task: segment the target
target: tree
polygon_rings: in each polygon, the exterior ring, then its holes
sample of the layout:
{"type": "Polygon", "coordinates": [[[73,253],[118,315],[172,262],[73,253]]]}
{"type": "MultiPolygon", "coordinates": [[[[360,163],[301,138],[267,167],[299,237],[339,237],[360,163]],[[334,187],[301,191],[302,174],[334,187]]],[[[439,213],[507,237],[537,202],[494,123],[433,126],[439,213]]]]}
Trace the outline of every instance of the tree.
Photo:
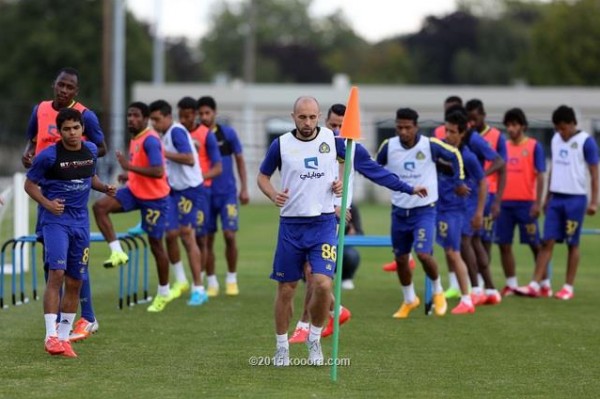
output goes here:
{"type": "MultiPolygon", "coordinates": [[[[314,18],[307,13],[312,0],[253,0],[256,13],[257,71],[256,81],[261,82],[329,82],[333,74],[351,69],[352,63],[347,60],[339,63],[338,58],[328,56],[335,52],[362,46],[365,42],[354,33],[347,22],[340,16],[333,15],[323,18],[314,18]]],[[[225,73],[232,77],[241,77],[243,69],[243,48],[245,37],[249,30],[246,17],[249,13],[250,0],[236,5],[223,2],[214,11],[209,32],[201,42],[202,63],[206,78],[210,79],[220,73],[225,73]]]]}
{"type": "Polygon", "coordinates": [[[600,45],[600,24],[597,19],[600,14],[600,3],[596,0],[580,0],[576,1],[556,1],[547,5],[540,21],[534,25],[531,52],[525,55],[528,81],[536,85],[600,85],[600,45]]]}

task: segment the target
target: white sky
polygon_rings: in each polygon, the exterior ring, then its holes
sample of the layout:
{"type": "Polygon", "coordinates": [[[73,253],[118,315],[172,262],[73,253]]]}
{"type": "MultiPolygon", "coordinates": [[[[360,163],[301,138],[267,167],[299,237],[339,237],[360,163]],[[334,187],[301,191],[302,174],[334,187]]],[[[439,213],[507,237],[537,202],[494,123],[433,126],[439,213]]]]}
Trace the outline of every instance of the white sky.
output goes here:
{"type": "MultiPolygon", "coordinates": [[[[429,15],[441,16],[451,12],[455,9],[455,0],[313,0],[310,13],[315,16],[327,15],[338,9],[343,9],[347,19],[358,34],[367,40],[374,42],[397,34],[414,32],[419,29],[424,18],[429,15]]],[[[153,23],[157,8],[162,10],[163,19],[161,30],[165,36],[185,36],[193,40],[198,39],[206,33],[210,11],[213,6],[219,4],[219,0],[126,0],[128,8],[140,19],[153,23]]],[[[227,0],[236,4],[241,0],[227,0]]]]}

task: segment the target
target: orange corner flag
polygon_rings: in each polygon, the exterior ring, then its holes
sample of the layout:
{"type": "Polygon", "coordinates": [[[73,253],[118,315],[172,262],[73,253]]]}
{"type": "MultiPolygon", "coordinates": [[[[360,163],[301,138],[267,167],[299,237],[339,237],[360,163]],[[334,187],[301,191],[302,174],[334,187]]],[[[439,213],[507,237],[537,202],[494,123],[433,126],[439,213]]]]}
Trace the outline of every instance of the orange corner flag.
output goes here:
{"type": "Polygon", "coordinates": [[[361,128],[360,119],[358,89],[355,85],[351,89],[341,129],[340,130],[340,136],[344,138],[357,140],[361,138],[360,126],[361,128]]]}

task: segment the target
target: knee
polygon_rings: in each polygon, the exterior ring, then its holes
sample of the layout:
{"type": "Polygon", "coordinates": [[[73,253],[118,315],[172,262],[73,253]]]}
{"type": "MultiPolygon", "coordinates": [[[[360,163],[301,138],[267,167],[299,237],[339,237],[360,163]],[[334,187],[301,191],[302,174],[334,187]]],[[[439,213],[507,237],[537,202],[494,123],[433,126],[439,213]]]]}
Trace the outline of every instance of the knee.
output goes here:
{"type": "Polygon", "coordinates": [[[432,258],[430,254],[417,252],[416,255],[418,260],[422,263],[428,263],[432,258]]]}
{"type": "Polygon", "coordinates": [[[291,302],[295,293],[296,283],[280,283],[278,287],[277,295],[278,299],[278,301],[283,302],[291,302]]]}
{"type": "Polygon", "coordinates": [[[236,242],[235,237],[236,239],[236,235],[235,231],[225,230],[223,234],[226,245],[231,246],[233,245],[234,246],[236,242]]]}

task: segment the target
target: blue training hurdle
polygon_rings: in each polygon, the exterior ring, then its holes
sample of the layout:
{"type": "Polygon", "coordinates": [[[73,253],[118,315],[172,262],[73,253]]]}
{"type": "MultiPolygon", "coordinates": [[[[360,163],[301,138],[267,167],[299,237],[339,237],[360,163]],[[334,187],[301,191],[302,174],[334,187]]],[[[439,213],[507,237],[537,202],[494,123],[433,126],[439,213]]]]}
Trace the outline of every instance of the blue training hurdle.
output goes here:
{"type": "MultiPolygon", "coordinates": [[[[345,237],[344,245],[348,246],[363,247],[392,247],[391,237],[389,236],[357,235],[349,235],[345,237]]],[[[425,314],[430,315],[432,310],[433,302],[433,285],[431,280],[425,275],[425,314]]]]}
{"type": "MultiPolygon", "coordinates": [[[[128,306],[146,302],[152,298],[148,294],[148,243],[144,238],[140,229],[133,228],[126,233],[118,233],[117,238],[125,245],[129,258],[127,265],[119,268],[118,301],[119,310],[123,308],[124,303],[128,306]],[[140,286],[139,277],[140,261],[142,265],[142,296],[138,295],[140,286]],[[140,258],[140,249],[143,253],[140,258]]],[[[11,301],[13,306],[21,305],[29,302],[25,288],[24,246],[27,242],[31,245],[30,250],[32,294],[33,300],[38,300],[37,285],[36,247],[38,242],[35,234],[8,239],[2,246],[0,252],[0,310],[8,307],[4,300],[5,276],[4,266],[7,250],[10,246],[13,263],[11,275],[11,301]],[[17,246],[19,247],[20,259],[19,265],[15,265],[17,246]],[[17,280],[19,284],[20,295],[17,295],[17,280]],[[17,269],[20,274],[17,276],[17,269]]],[[[104,237],[99,233],[95,232],[90,234],[90,242],[105,242],[104,237]]]]}

